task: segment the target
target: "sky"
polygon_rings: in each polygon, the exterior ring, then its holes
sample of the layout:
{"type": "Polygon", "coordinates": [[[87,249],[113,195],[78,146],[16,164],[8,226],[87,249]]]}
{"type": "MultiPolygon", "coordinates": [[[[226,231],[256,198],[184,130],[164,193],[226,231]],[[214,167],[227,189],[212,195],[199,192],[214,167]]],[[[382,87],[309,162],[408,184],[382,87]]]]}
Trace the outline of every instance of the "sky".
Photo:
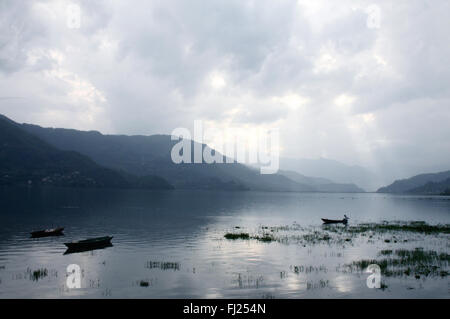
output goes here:
{"type": "Polygon", "coordinates": [[[280,129],[280,156],[296,158],[329,158],[348,164],[407,174],[450,169],[450,2],[445,0],[421,1],[303,1],[247,1],[237,0],[141,1],[135,0],[55,1],[0,0],[0,112],[14,120],[46,126],[94,130],[110,134],[169,134],[177,127],[193,128],[195,120],[201,120],[207,126],[222,130],[232,127],[246,131],[280,129]]]}

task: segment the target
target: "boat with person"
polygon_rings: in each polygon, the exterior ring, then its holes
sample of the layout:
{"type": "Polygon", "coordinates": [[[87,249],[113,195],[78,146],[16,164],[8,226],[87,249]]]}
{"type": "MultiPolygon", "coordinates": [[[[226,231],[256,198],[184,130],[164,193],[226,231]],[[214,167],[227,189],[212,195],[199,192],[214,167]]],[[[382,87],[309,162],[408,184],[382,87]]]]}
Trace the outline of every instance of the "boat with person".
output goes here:
{"type": "Polygon", "coordinates": [[[60,227],[56,228],[42,230],[34,231],[29,234],[31,234],[31,238],[37,238],[53,236],[59,236],[63,235],[63,231],[64,229],[63,227],[60,227]]]}
{"type": "Polygon", "coordinates": [[[346,225],[348,222],[349,219],[345,214],[344,217],[342,220],[336,220],[321,218],[324,224],[336,224],[341,223],[346,225]]]}

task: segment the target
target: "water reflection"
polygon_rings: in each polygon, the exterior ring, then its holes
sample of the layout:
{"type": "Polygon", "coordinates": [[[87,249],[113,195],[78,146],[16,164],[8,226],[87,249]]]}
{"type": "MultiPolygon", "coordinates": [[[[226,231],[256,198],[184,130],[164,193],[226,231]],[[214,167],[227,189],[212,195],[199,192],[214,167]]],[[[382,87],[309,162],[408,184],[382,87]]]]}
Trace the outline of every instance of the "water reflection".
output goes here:
{"type": "MultiPolygon", "coordinates": [[[[449,235],[433,239],[419,234],[404,244],[405,237],[390,238],[379,235],[352,238],[335,241],[304,242],[304,231],[311,227],[318,231],[326,231],[319,217],[342,218],[342,213],[350,211],[350,224],[362,222],[378,222],[384,220],[425,220],[431,223],[450,223],[450,202],[447,197],[431,198],[361,194],[357,195],[194,191],[153,192],[135,191],[45,189],[0,189],[0,203],[2,210],[0,217],[0,297],[52,297],[142,298],[229,297],[277,298],[320,297],[442,297],[449,296],[445,280],[426,279],[421,289],[405,289],[401,282],[393,280],[388,289],[381,294],[365,287],[366,275],[343,272],[339,266],[364,258],[375,258],[381,249],[395,249],[399,244],[408,249],[428,245],[436,249],[448,249],[449,235]],[[64,243],[82,238],[97,237],[114,233],[114,246],[71,253],[65,249],[64,243]],[[80,265],[83,271],[83,288],[75,291],[65,288],[66,266],[73,263],[80,265]],[[235,231],[259,235],[273,230],[278,239],[269,243],[255,240],[226,240],[224,234],[235,231]],[[30,230],[54,226],[64,224],[66,237],[28,238],[30,230]],[[26,276],[28,270],[48,269],[48,275],[33,281],[26,276]]],[[[416,280],[407,285],[417,287],[416,280]]]]}

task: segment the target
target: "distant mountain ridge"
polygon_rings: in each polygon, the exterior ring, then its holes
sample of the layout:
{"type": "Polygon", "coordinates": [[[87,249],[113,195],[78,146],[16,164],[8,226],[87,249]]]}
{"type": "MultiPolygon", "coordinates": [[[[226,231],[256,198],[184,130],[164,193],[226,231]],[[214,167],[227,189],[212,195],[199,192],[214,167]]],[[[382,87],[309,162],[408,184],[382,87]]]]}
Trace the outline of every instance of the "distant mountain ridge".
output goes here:
{"type": "MultiPolygon", "coordinates": [[[[37,174],[32,183],[49,183],[53,185],[74,186],[81,186],[128,187],[197,189],[282,191],[305,192],[359,192],[364,190],[352,184],[335,183],[329,179],[310,177],[293,172],[262,175],[259,170],[236,162],[223,164],[192,164],[186,163],[174,164],[170,156],[172,148],[179,141],[173,141],[169,135],[134,136],[118,135],[105,135],[95,131],[80,131],[71,129],[55,128],[45,128],[30,124],[19,124],[1,115],[0,120],[14,128],[18,133],[33,137],[33,141],[27,144],[30,161],[35,167],[30,166],[21,183],[26,183],[32,174],[37,174]],[[73,154],[48,171],[39,172],[39,165],[47,167],[51,166],[45,158],[33,158],[32,150],[36,150],[51,149],[54,154],[73,154]],[[89,174],[84,167],[83,174],[83,182],[77,181],[76,176],[66,176],[67,172],[62,169],[63,162],[71,163],[70,171],[80,173],[79,167],[83,162],[90,167],[89,174]],[[91,185],[87,181],[92,182],[93,177],[88,176],[102,171],[112,180],[101,182],[101,178],[91,185]]],[[[2,180],[2,184],[11,182],[11,174],[2,174],[9,177],[10,181],[2,180]]],[[[192,152],[198,143],[191,141],[192,152]]],[[[208,146],[201,144],[202,149],[208,146]]],[[[18,180],[18,175],[12,179],[18,180]]]]}
{"type": "Polygon", "coordinates": [[[286,171],[280,170],[279,173],[297,182],[306,184],[311,186],[312,190],[310,191],[321,192],[337,192],[348,193],[365,192],[363,189],[354,184],[348,183],[349,184],[343,183],[336,183],[328,179],[323,178],[311,177],[305,176],[296,172],[292,171],[286,171]]]}
{"type": "Polygon", "coordinates": [[[19,125],[4,116],[0,116],[0,185],[41,185],[71,187],[100,187],[123,188],[153,188],[172,189],[173,187],[162,178],[155,176],[147,176],[143,178],[121,173],[99,165],[86,156],[73,151],[62,151],[27,132],[19,125]]]}
{"type": "Polygon", "coordinates": [[[314,159],[308,159],[302,158],[298,159],[290,158],[280,158],[280,170],[292,171],[309,176],[319,177],[332,180],[334,183],[349,184],[354,184],[361,188],[371,191],[372,190],[376,190],[377,187],[382,184],[379,177],[367,169],[360,166],[352,166],[344,164],[334,160],[322,158],[314,159]]]}
{"type": "Polygon", "coordinates": [[[440,194],[449,193],[450,187],[450,178],[448,178],[440,182],[429,182],[422,186],[411,189],[409,192],[419,194],[440,194]]]}
{"type": "MultiPolygon", "coordinates": [[[[160,175],[176,188],[187,189],[210,189],[243,190],[280,191],[309,192],[319,191],[314,185],[310,184],[311,180],[307,181],[294,180],[282,174],[273,174],[261,175],[259,170],[239,163],[213,164],[176,164],[172,162],[170,155],[172,147],[179,141],[173,141],[169,135],[134,136],[118,135],[104,135],[96,131],[80,131],[71,129],[47,128],[29,124],[20,125],[28,132],[33,134],[59,149],[76,151],[88,156],[103,166],[122,171],[138,176],[145,175],[160,175]]],[[[328,188],[338,191],[340,185],[333,185],[332,181],[324,180],[322,184],[330,184],[328,188]]],[[[191,142],[191,148],[193,151],[195,142],[191,142]]],[[[360,190],[354,187],[355,191],[360,190]]]]}
{"type": "Polygon", "coordinates": [[[417,175],[407,179],[397,180],[391,184],[387,186],[379,188],[376,192],[383,193],[403,193],[426,194],[439,194],[444,192],[450,188],[450,170],[442,172],[417,175]]]}
{"type": "MultiPolygon", "coordinates": [[[[171,158],[171,149],[179,141],[173,141],[169,135],[134,136],[118,135],[104,135],[95,131],[79,131],[70,129],[50,128],[43,128],[36,125],[22,124],[23,128],[29,132],[38,136],[55,147],[66,150],[75,150],[90,157],[98,163],[107,167],[120,170],[140,176],[156,174],[165,178],[176,188],[183,189],[249,190],[278,191],[304,191],[310,189],[303,185],[299,184],[281,175],[276,174],[268,175],[261,175],[259,170],[251,169],[244,165],[236,163],[216,164],[188,163],[174,164],[171,158]]],[[[191,150],[193,151],[195,142],[191,141],[191,150]]]]}

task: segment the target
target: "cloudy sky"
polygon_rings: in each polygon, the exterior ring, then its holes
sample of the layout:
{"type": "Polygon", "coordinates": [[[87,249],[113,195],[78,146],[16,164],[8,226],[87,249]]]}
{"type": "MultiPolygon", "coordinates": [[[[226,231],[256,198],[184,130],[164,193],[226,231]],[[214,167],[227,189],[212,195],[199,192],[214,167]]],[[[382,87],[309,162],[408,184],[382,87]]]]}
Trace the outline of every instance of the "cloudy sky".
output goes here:
{"type": "Polygon", "coordinates": [[[324,157],[375,168],[385,165],[408,173],[450,168],[450,2],[445,0],[421,1],[356,1],[270,1],[214,0],[164,1],[111,0],[99,1],[52,1],[0,0],[0,112],[16,121],[55,127],[64,127],[118,134],[169,134],[177,127],[192,128],[194,120],[202,120],[209,126],[220,128],[232,127],[269,129],[279,127],[282,156],[309,158],[324,157]]]}

